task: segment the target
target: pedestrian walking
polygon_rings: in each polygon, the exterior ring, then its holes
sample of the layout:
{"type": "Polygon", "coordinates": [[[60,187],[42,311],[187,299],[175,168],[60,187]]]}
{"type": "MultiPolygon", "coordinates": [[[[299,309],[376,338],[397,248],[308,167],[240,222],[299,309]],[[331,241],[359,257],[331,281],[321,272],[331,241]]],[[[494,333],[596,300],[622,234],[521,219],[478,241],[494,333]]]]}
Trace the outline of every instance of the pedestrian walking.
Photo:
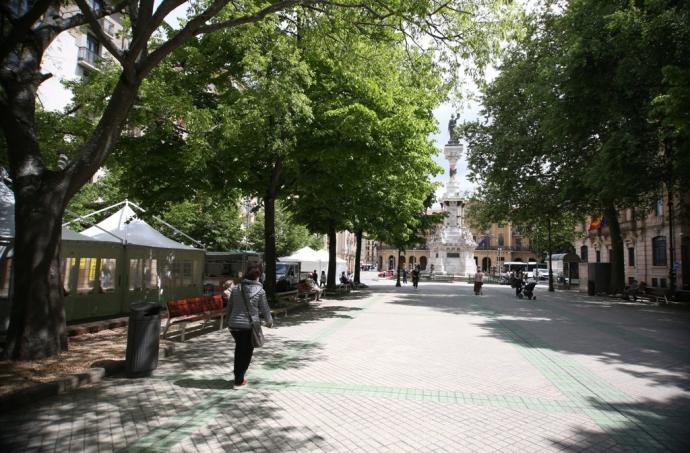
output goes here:
{"type": "Polygon", "coordinates": [[[234,383],[236,387],[246,385],[245,375],[251,361],[254,349],[251,329],[253,320],[258,320],[261,314],[264,318],[267,327],[272,327],[273,323],[265,292],[260,281],[262,270],[261,266],[252,263],[248,268],[240,285],[235,286],[232,290],[228,306],[229,316],[229,329],[235,341],[234,368],[234,383]]]}
{"type": "Polygon", "coordinates": [[[403,284],[407,284],[408,283],[407,278],[408,274],[406,269],[403,268],[402,273],[402,280],[403,284]]]}
{"type": "Polygon", "coordinates": [[[311,275],[311,276],[314,281],[318,288],[318,273],[316,269],[315,269],[311,275]]]}
{"type": "Polygon", "coordinates": [[[326,286],[327,278],[325,271],[322,270],[321,274],[320,287],[322,287],[326,286]]]}
{"type": "Polygon", "coordinates": [[[512,282],[513,284],[513,288],[515,288],[515,293],[516,297],[519,297],[522,291],[523,285],[523,275],[522,273],[519,269],[515,274],[515,275],[512,282]]]}
{"type": "Polygon", "coordinates": [[[411,279],[412,277],[413,286],[415,289],[418,288],[420,273],[419,266],[417,266],[413,269],[411,279]]]}
{"type": "Polygon", "coordinates": [[[479,268],[478,267],[477,271],[474,276],[474,291],[475,295],[481,295],[483,294],[482,290],[483,282],[483,274],[479,268]]]}

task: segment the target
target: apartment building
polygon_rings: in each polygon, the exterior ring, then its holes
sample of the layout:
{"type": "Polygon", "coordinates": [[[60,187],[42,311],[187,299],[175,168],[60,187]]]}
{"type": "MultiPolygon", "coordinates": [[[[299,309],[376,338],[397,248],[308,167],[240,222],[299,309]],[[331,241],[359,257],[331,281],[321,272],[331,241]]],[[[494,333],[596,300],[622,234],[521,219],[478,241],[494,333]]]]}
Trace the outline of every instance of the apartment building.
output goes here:
{"type": "MultiPolygon", "coordinates": [[[[58,35],[46,50],[43,59],[41,68],[44,73],[49,73],[53,76],[42,83],[38,90],[38,100],[43,109],[49,111],[58,111],[64,109],[71,101],[71,92],[64,86],[63,82],[77,80],[89,72],[97,69],[102,58],[109,58],[110,54],[105,49],[87,25],[68,30],[58,35]]],[[[128,44],[123,32],[122,17],[119,13],[99,20],[104,32],[117,45],[123,50],[128,44]]],[[[102,9],[104,2],[100,0],[87,0],[90,6],[96,11],[102,9]]],[[[64,7],[65,14],[69,15],[73,10],[76,14],[78,10],[76,5],[71,4],[64,7]]]]}
{"type": "MultiPolygon", "coordinates": [[[[626,281],[630,282],[633,278],[640,282],[644,282],[651,287],[666,288],[670,286],[670,274],[673,269],[676,279],[676,288],[690,290],[690,209],[690,194],[685,194],[674,199],[674,225],[671,233],[667,196],[660,198],[652,210],[628,209],[619,211],[619,220],[624,244],[626,281]]],[[[605,218],[589,217],[587,221],[578,227],[579,238],[573,244],[583,263],[609,263],[611,259],[611,241],[609,227],[605,218]]]]}

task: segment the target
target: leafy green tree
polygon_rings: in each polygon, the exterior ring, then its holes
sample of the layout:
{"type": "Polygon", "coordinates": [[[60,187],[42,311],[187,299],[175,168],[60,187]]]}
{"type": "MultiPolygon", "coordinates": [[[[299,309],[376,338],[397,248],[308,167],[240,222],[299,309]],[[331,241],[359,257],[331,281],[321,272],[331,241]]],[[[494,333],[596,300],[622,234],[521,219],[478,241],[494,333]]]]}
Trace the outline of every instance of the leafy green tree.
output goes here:
{"type": "MultiPolygon", "coordinates": [[[[162,61],[177,49],[200,36],[220,30],[239,29],[283,12],[281,28],[287,31],[299,13],[327,19],[333,12],[348,10],[358,20],[347,22],[342,15],[340,23],[354,29],[367,28],[398,31],[413,40],[426,34],[434,39],[455,38],[445,40],[448,49],[479,55],[490,52],[497,39],[489,39],[485,30],[499,31],[503,22],[487,20],[488,15],[503,8],[505,2],[458,0],[446,3],[413,0],[373,2],[350,4],[326,0],[316,3],[311,0],[281,0],[271,3],[251,1],[207,0],[191,3],[189,18],[177,28],[164,25],[165,16],[186,2],[182,0],[164,0],[157,4],[149,0],[119,2],[93,10],[85,0],[73,0],[79,11],[65,7],[73,4],[59,0],[30,0],[7,3],[0,11],[0,123],[4,136],[11,177],[14,181],[16,230],[13,288],[14,294],[5,356],[19,361],[54,355],[68,347],[60,279],[59,252],[61,221],[69,201],[105,162],[117,144],[143,82],[162,61]],[[46,49],[60,33],[86,24],[121,67],[115,85],[105,98],[95,125],[85,133],[85,140],[76,147],[68,164],[63,167],[52,167],[36,132],[36,94],[41,82],[51,75],[41,74],[41,63],[46,49]],[[126,49],[121,49],[102,29],[99,18],[119,12],[128,26],[126,49]],[[475,20],[481,20],[482,28],[475,26],[475,20]]],[[[281,143],[280,131],[276,129],[278,141],[273,144],[281,143]]]]}
{"type": "Polygon", "coordinates": [[[622,290],[624,282],[623,246],[617,209],[644,204],[649,194],[658,191],[658,181],[666,175],[664,160],[672,160],[659,153],[660,143],[659,121],[650,121],[654,104],[663,104],[663,70],[674,72],[674,64],[685,68],[683,28],[664,11],[670,7],[680,17],[687,17],[687,8],[663,0],[639,5],[624,1],[606,2],[581,0],[570,2],[562,11],[541,13],[530,25],[529,33],[510,50],[501,67],[501,75],[484,90],[486,122],[469,125],[464,129],[470,143],[470,165],[484,192],[479,197],[487,202],[486,208],[519,224],[521,215],[560,224],[562,216],[571,213],[603,213],[608,222],[612,243],[612,266],[611,291],[622,290]],[[666,33],[649,33],[665,29],[661,24],[667,25],[666,33]]]}
{"type": "MultiPolygon", "coordinates": [[[[317,250],[323,248],[323,236],[310,233],[305,226],[295,223],[290,213],[278,203],[276,207],[275,226],[275,230],[276,252],[277,256],[287,256],[304,247],[310,247],[317,250]]],[[[247,245],[250,249],[263,253],[265,249],[264,242],[264,216],[261,210],[256,215],[255,220],[247,232],[247,245]]]]}
{"type": "Polygon", "coordinates": [[[300,163],[298,179],[295,186],[296,196],[291,199],[290,209],[313,231],[328,234],[330,263],[326,284],[330,287],[336,284],[335,266],[336,230],[356,231],[360,253],[362,232],[376,229],[381,218],[399,218],[421,210],[429,175],[438,170],[431,157],[436,152],[426,137],[436,129],[431,110],[443,99],[445,89],[428,55],[415,53],[405,53],[401,43],[393,39],[383,43],[333,30],[338,35],[327,48],[311,45],[309,40],[320,39],[318,34],[303,34],[301,43],[305,48],[305,56],[318,82],[309,87],[307,92],[313,103],[313,120],[299,136],[300,163]],[[398,192],[395,188],[407,188],[411,190],[398,192]],[[416,211],[407,209],[408,205],[416,207],[416,211]]]}

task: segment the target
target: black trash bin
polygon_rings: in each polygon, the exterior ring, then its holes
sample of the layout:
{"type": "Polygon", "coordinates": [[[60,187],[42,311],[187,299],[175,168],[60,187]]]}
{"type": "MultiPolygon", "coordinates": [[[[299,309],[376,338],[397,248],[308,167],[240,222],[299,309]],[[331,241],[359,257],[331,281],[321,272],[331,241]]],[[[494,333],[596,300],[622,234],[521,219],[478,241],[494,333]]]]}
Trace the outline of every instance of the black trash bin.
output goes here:
{"type": "Polygon", "coordinates": [[[159,351],[160,321],[160,316],[161,306],[157,304],[147,303],[138,303],[131,306],[130,311],[126,352],[126,373],[127,377],[140,377],[149,376],[153,370],[157,368],[159,351]]]}

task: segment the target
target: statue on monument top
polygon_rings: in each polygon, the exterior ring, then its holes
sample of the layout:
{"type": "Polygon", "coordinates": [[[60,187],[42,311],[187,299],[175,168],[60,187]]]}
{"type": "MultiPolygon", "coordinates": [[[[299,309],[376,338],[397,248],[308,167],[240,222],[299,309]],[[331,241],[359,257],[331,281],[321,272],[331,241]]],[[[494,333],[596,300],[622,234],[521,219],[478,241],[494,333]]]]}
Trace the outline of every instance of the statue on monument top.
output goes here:
{"type": "Polygon", "coordinates": [[[450,138],[448,139],[448,143],[456,143],[455,134],[455,130],[456,124],[460,115],[456,117],[454,113],[451,113],[450,118],[448,122],[448,135],[450,138]]]}

